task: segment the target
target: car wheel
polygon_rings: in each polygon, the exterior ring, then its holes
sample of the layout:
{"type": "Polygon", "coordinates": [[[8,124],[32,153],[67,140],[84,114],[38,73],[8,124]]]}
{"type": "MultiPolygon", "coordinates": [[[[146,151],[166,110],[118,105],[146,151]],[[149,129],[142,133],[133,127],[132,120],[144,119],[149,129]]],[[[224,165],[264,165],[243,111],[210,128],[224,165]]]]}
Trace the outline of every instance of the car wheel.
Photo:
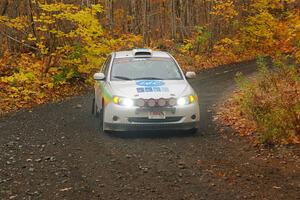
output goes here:
{"type": "Polygon", "coordinates": [[[95,112],[95,98],[93,98],[92,103],[92,113],[94,116],[95,112]]]}
{"type": "Polygon", "coordinates": [[[99,117],[100,121],[99,119],[100,129],[101,133],[104,133],[105,132],[104,127],[104,106],[102,106],[102,108],[99,112],[99,117]]]}
{"type": "Polygon", "coordinates": [[[188,129],[188,133],[192,134],[196,134],[198,132],[198,128],[193,128],[189,130],[188,129]]]}
{"type": "Polygon", "coordinates": [[[97,104],[96,103],[95,98],[93,98],[92,109],[92,114],[96,116],[97,117],[99,117],[99,113],[97,104]]]}

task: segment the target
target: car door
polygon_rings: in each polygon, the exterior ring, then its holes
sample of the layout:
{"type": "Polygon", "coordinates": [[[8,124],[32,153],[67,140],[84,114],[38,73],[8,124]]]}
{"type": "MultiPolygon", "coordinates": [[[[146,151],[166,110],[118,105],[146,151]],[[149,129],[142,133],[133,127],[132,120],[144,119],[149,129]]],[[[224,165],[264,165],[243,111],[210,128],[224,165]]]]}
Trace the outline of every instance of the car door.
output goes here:
{"type": "Polygon", "coordinates": [[[101,72],[102,73],[106,76],[105,80],[101,81],[96,81],[95,86],[95,101],[98,108],[98,110],[99,112],[102,108],[103,103],[104,95],[105,88],[107,84],[107,78],[112,56],[110,55],[105,62],[102,67],[101,72]]]}

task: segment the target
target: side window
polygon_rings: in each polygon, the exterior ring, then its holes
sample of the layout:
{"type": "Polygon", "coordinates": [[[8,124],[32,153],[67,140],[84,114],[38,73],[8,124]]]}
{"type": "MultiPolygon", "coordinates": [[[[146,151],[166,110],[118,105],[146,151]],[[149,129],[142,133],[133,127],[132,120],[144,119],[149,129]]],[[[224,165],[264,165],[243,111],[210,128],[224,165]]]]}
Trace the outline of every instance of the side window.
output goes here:
{"type": "Polygon", "coordinates": [[[106,64],[108,60],[109,59],[106,59],[101,68],[101,72],[104,73],[106,64]]]}
{"type": "Polygon", "coordinates": [[[105,64],[104,68],[104,72],[103,72],[107,78],[108,75],[109,68],[111,61],[112,57],[110,56],[109,56],[105,64]]]}
{"type": "Polygon", "coordinates": [[[101,72],[103,73],[107,76],[108,71],[111,60],[111,54],[106,60],[102,67],[101,72]]]}

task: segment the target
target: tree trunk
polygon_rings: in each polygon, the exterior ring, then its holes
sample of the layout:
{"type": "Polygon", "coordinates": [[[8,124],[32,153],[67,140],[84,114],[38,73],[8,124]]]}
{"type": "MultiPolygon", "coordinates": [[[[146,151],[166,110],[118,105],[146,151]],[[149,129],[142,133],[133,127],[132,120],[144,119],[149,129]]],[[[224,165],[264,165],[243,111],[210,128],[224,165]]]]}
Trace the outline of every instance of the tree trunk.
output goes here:
{"type": "Polygon", "coordinates": [[[170,6],[171,8],[171,25],[172,35],[172,39],[176,40],[177,29],[176,16],[176,0],[171,0],[170,6]]]}
{"type": "Polygon", "coordinates": [[[112,35],[113,35],[114,21],[114,4],[113,0],[106,0],[107,16],[109,26],[109,30],[111,34],[112,35]]]}
{"type": "Polygon", "coordinates": [[[4,2],[0,4],[0,14],[1,16],[5,15],[8,7],[8,0],[4,0],[4,2]]]}

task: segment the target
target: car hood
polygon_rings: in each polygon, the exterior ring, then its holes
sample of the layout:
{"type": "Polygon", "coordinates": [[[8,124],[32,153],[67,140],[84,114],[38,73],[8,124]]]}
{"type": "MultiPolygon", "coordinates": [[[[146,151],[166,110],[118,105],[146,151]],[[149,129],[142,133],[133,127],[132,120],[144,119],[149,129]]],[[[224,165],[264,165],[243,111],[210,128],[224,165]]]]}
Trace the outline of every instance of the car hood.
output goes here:
{"type": "Polygon", "coordinates": [[[121,96],[131,98],[168,98],[175,97],[175,98],[183,95],[187,95],[193,92],[193,90],[186,80],[166,80],[162,81],[158,80],[142,80],[140,81],[116,81],[110,82],[110,85],[113,92],[113,95],[121,96]]]}

